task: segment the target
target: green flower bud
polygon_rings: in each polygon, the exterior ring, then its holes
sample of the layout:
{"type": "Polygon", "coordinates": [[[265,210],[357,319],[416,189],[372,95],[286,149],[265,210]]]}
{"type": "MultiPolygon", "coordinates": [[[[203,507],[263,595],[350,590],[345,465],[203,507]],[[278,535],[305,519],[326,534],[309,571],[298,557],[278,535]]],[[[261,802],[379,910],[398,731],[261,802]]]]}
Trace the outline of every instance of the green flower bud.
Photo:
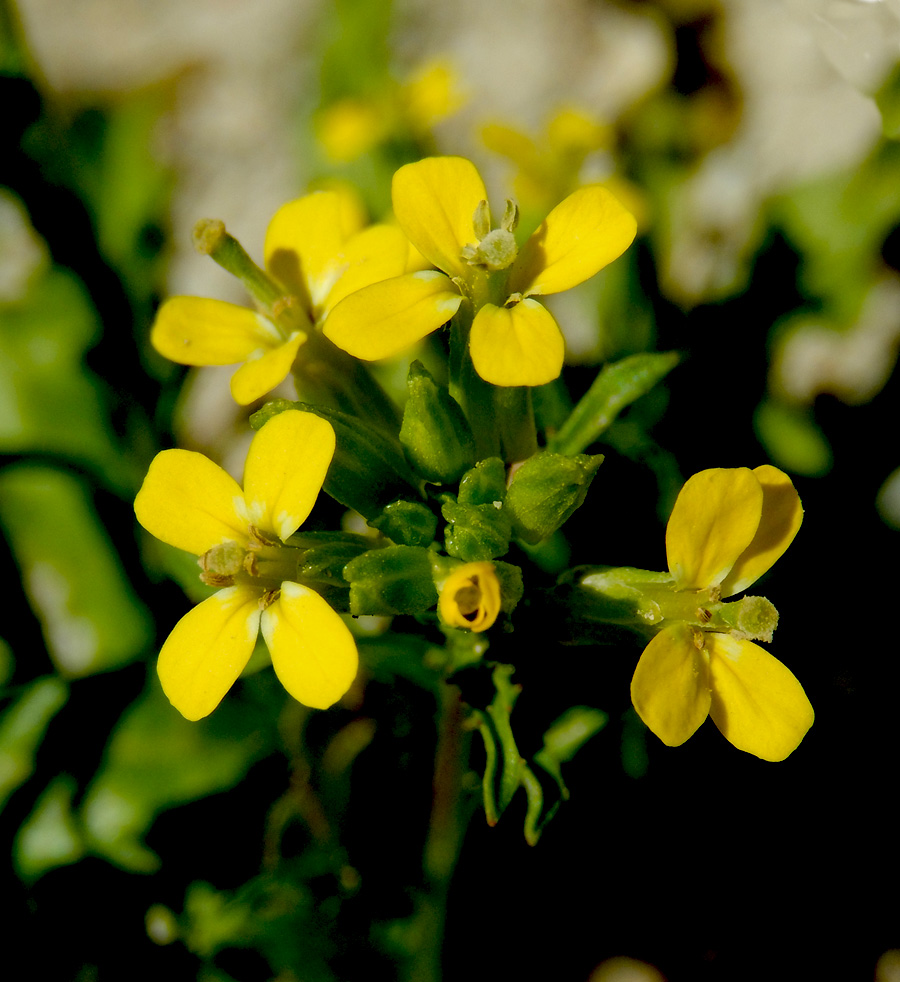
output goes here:
{"type": "Polygon", "coordinates": [[[401,499],[393,502],[386,506],[382,515],[368,523],[396,543],[412,546],[427,546],[433,541],[437,527],[437,516],[424,504],[401,499]]]}
{"type": "Polygon", "coordinates": [[[409,395],[404,412],[399,436],[408,460],[419,474],[427,481],[438,484],[455,483],[475,461],[475,445],[472,432],[462,410],[446,389],[438,385],[420,362],[416,361],[410,365],[407,383],[409,395]]]}
{"type": "Polygon", "coordinates": [[[399,545],[369,551],[351,561],[344,569],[344,577],[350,584],[350,611],[357,615],[371,615],[410,614],[423,612],[437,604],[438,595],[433,580],[431,552],[424,548],[399,545]]]}
{"type": "Polygon", "coordinates": [[[542,452],[526,460],[515,473],[506,494],[506,508],[516,535],[528,544],[534,544],[546,538],[559,528],[583,502],[591,482],[603,459],[603,455],[583,455],[566,456],[550,452],[542,452]]]}
{"type": "Polygon", "coordinates": [[[503,503],[506,491],[506,470],[503,461],[495,456],[479,462],[462,477],[459,487],[458,501],[462,504],[469,504],[473,505],[503,503]]]}
{"type": "Polygon", "coordinates": [[[455,501],[447,494],[442,505],[442,513],[447,523],[445,530],[445,547],[448,554],[467,562],[474,562],[491,559],[504,555],[508,550],[512,531],[510,522],[501,502],[473,505],[455,501]]]}

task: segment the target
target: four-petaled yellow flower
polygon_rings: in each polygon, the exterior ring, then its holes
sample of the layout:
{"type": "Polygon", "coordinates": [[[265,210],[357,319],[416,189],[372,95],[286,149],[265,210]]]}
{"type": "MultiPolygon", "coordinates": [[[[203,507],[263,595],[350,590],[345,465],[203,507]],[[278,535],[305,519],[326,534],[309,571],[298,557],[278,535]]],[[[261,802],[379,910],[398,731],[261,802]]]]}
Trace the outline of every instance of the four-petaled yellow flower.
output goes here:
{"type": "Polygon", "coordinates": [[[398,223],[418,251],[437,268],[390,278],[347,296],[334,308],[323,332],[334,344],[358,358],[372,360],[393,356],[448,322],[465,298],[475,312],[468,344],[475,369],[483,379],[498,386],[533,386],[553,381],[562,370],[564,339],[551,313],[532,297],[562,292],[584,281],[618,257],[632,242],[636,229],[634,217],[602,186],[587,186],[576,191],[555,207],[519,252],[512,234],[516,220],[514,208],[509,208],[501,228],[491,230],[485,185],[472,162],[459,157],[433,157],[403,166],[393,175],[392,202],[398,223]]]}
{"type": "Polygon", "coordinates": [[[207,716],[219,703],[249,661],[261,629],[277,676],[290,694],[307,707],[328,708],[346,692],[356,676],[358,658],[355,642],[343,621],[317,592],[290,579],[296,575],[296,561],[281,544],[296,531],[313,507],[334,453],[335,439],[331,424],[312,414],[289,409],[269,421],[254,437],[246,459],[243,490],[225,471],[199,453],[176,449],[163,451],[154,458],[134,505],[139,523],[160,540],[201,557],[207,581],[224,587],[187,613],[174,628],[159,654],[158,672],[164,691],[174,706],[189,720],[207,716]]]}
{"type": "Polygon", "coordinates": [[[483,632],[493,625],[501,609],[501,588],[493,564],[489,562],[471,562],[459,566],[448,576],[440,590],[438,610],[443,621],[450,626],[467,629],[476,633],[483,632]]]}
{"type": "MultiPolygon", "coordinates": [[[[631,690],[634,707],[647,726],[668,746],[680,746],[710,714],[723,735],[736,747],[769,761],[784,760],[799,744],[814,720],[813,710],[799,682],[785,666],[758,645],[733,634],[704,631],[695,624],[677,621],[663,628],[646,647],[634,673],[631,690]]],[[[699,605],[739,593],[765,573],[792,541],[802,522],[801,502],[787,475],[767,464],[752,471],[746,468],[705,470],[691,477],[680,491],[667,527],[666,551],[675,591],[696,592],[699,605]]]]}
{"type": "Polygon", "coordinates": [[[171,297],[161,305],[151,332],[151,343],[162,355],[178,363],[192,366],[242,364],[232,378],[231,393],[238,404],[246,405],[268,393],[286,378],[300,349],[313,330],[319,329],[332,307],[346,295],[369,284],[419,268],[422,264],[399,229],[382,224],[363,228],[362,210],[351,196],[334,191],[319,191],[282,206],[268,225],[264,249],[265,266],[275,288],[268,309],[257,311],[219,300],[187,296],[171,297]]]}

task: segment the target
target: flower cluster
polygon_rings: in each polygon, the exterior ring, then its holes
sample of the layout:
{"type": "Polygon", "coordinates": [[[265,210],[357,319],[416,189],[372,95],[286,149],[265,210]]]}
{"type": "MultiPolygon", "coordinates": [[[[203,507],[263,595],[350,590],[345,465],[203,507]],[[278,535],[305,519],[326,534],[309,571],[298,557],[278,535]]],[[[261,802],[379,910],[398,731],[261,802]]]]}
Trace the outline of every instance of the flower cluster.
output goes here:
{"type": "MultiPolygon", "coordinates": [[[[529,390],[559,377],[566,349],[560,326],[538,298],[574,288],[621,255],[636,234],[635,219],[604,186],[577,187],[520,243],[517,206],[510,201],[495,228],[485,187],[473,164],[459,157],[431,157],[400,167],[392,181],[394,222],[366,227],[358,204],[342,191],[319,191],[287,204],[272,218],[265,241],[263,269],[217,223],[204,223],[197,233],[202,249],[242,279],[257,309],[193,297],[174,297],[161,306],[150,338],[159,352],[186,365],[241,363],[231,381],[237,403],[254,403],[293,374],[302,403],[273,400],[257,413],[242,486],[204,456],[183,450],[163,450],[152,463],[134,505],[138,520],[153,536],[199,557],[202,580],[217,591],[180,619],[159,654],[158,675],[172,704],[191,720],[209,714],[242,673],[262,636],[277,676],[291,695],[307,706],[325,709],[341,699],[355,679],[359,661],[353,617],[411,617],[446,636],[442,667],[445,678],[483,661],[496,624],[507,630],[529,580],[522,567],[533,557],[548,571],[557,532],[585,500],[603,457],[583,453],[608,421],[675,365],[670,354],[637,356],[598,381],[541,450],[529,390]],[[398,356],[449,322],[444,359],[435,376],[419,361],[411,364],[401,410],[370,373],[366,363],[398,356]],[[330,497],[368,522],[368,534],[323,530],[299,533],[323,488],[330,497]]],[[[572,601],[566,623],[618,625],[652,634],[635,669],[630,693],[640,718],[666,745],[681,745],[710,715],[731,744],[767,760],[781,760],[797,747],[814,716],[797,678],[754,641],[771,640],[778,613],[763,597],[726,601],[756,581],[787,548],[801,524],[802,507],[788,476],[766,466],[702,471],[684,484],[665,534],[669,572],[599,567],[563,572],[557,587],[528,596],[529,615],[539,618],[564,596],[572,601]]],[[[496,788],[485,778],[486,811],[495,816],[520,784],[529,792],[530,835],[536,836],[540,784],[516,748],[508,718],[514,699],[510,664],[489,669],[497,700],[480,717],[491,771],[501,759],[512,768],[496,788]]],[[[547,755],[540,765],[561,781],[547,755]]]]}

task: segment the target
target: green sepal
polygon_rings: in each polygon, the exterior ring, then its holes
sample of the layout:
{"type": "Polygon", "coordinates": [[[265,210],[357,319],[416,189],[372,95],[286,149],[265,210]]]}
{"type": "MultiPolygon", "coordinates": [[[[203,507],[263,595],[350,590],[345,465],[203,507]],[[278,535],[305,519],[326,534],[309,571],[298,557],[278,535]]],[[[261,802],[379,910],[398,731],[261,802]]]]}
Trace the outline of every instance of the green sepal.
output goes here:
{"type": "Polygon", "coordinates": [[[437,527],[437,517],[432,510],[422,503],[401,499],[387,505],[380,516],[370,521],[369,525],[377,529],[396,543],[412,546],[426,546],[433,542],[437,527]]]}
{"type": "Polygon", "coordinates": [[[525,461],[515,472],[506,494],[505,508],[516,535],[528,544],[536,544],[549,536],[559,528],[583,502],[595,473],[604,459],[602,455],[583,455],[566,456],[546,451],[537,454],[525,461]]]}
{"type": "Polygon", "coordinates": [[[446,550],[449,555],[467,562],[490,560],[503,555],[508,551],[512,528],[509,518],[502,506],[498,508],[493,504],[462,504],[448,495],[443,497],[442,513],[447,523],[444,532],[446,550]]]}
{"type": "Polygon", "coordinates": [[[582,452],[596,440],[609,427],[624,408],[651,390],[681,360],[677,352],[634,354],[607,365],[601,370],[586,394],[581,399],[561,428],[548,442],[548,449],[561,453],[573,454],[582,452]]]}
{"type": "Polygon", "coordinates": [[[250,417],[251,426],[257,430],[279,413],[291,409],[314,413],[331,424],[335,431],[336,449],[324,483],[325,492],[342,504],[357,511],[368,520],[377,518],[390,502],[398,498],[419,496],[418,482],[410,470],[399,445],[384,435],[382,431],[357,418],[335,410],[281,399],[268,402],[250,417]]]}
{"type": "Polygon", "coordinates": [[[348,563],[344,570],[344,577],[350,584],[350,612],[356,615],[384,615],[421,613],[434,606],[438,598],[432,575],[432,555],[429,549],[404,545],[396,545],[367,552],[348,563]]]}
{"type": "Polygon", "coordinates": [[[485,813],[488,824],[494,826],[512,799],[521,782],[524,762],[519,753],[510,723],[510,716],[520,688],[510,682],[515,667],[499,663],[493,668],[492,679],[495,689],[495,694],[490,704],[483,710],[477,710],[478,728],[484,741],[486,756],[486,764],[482,784],[485,813]]]}
{"type": "Polygon", "coordinates": [[[598,709],[575,705],[557,719],[544,734],[544,745],[523,768],[521,783],[527,794],[527,806],[524,827],[525,838],[529,845],[536,845],[543,830],[556,813],[561,803],[570,797],[562,776],[561,764],[570,760],[586,741],[602,729],[608,721],[607,715],[598,709]]]}
{"type": "Polygon", "coordinates": [[[408,398],[404,411],[399,437],[407,458],[418,474],[431,483],[440,484],[455,483],[467,469],[475,464],[475,441],[470,427],[462,410],[446,388],[438,385],[430,374],[419,361],[414,361],[410,366],[407,382],[408,398]]]}

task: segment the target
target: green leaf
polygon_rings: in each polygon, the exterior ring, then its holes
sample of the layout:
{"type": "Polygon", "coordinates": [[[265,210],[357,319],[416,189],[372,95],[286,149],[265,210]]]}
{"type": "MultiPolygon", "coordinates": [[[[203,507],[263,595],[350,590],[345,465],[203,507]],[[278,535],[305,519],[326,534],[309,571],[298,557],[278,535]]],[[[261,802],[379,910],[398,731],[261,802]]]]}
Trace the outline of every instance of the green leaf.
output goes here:
{"type": "Polygon", "coordinates": [[[831,448],[825,436],[813,419],[811,411],[800,407],[793,407],[771,400],[763,400],[754,414],[754,427],[758,437],[775,464],[792,473],[810,477],[821,477],[830,470],[832,462],[831,448]]]}
{"type": "Polygon", "coordinates": [[[147,611],[134,595],[107,534],[99,520],[81,482],[67,474],[51,468],[22,465],[8,468],[0,474],[0,522],[5,528],[31,604],[40,622],[50,656],[58,670],[67,677],[82,677],[123,665],[139,656],[152,641],[152,625],[147,611]]]}
{"type": "Polygon", "coordinates": [[[584,743],[602,729],[608,721],[606,714],[597,709],[581,706],[574,706],[557,719],[544,734],[544,746],[523,770],[523,782],[528,800],[524,829],[526,841],[535,846],[548,822],[553,818],[562,802],[568,800],[569,794],[562,777],[561,764],[571,760],[584,743]]]}
{"type": "Polygon", "coordinates": [[[514,666],[499,664],[493,668],[492,678],[496,694],[487,709],[476,711],[478,727],[484,741],[486,754],[486,766],[482,783],[486,819],[489,825],[494,826],[512,799],[522,780],[523,761],[519,753],[510,723],[510,716],[520,689],[510,682],[514,666]]]}
{"type": "Polygon", "coordinates": [[[548,441],[548,450],[565,454],[581,453],[598,439],[624,408],[648,392],[678,364],[680,357],[676,352],[634,354],[607,365],[601,370],[588,391],[581,399],[557,434],[548,441]]]}
{"type": "Polygon", "coordinates": [[[0,720],[0,810],[4,806],[10,794],[28,779],[34,771],[36,754],[50,721],[68,699],[68,686],[63,680],[55,677],[48,677],[36,681],[27,686],[18,699],[5,709],[0,720]]]}
{"type": "Polygon", "coordinates": [[[80,282],[64,269],[52,268],[34,278],[25,296],[15,303],[0,305],[0,450],[11,453],[26,452],[57,454],[89,465],[103,473],[103,479],[118,490],[131,490],[140,477],[117,445],[110,430],[107,409],[100,396],[99,381],[83,367],[84,352],[97,340],[99,329],[95,313],[80,282]]]}
{"type": "Polygon", "coordinates": [[[142,696],[126,711],[111,736],[103,765],[88,790],[80,810],[85,837],[91,851],[124,868],[147,873],[159,868],[159,859],[142,841],[157,814],[164,809],[235,786],[254,762],[270,750],[275,736],[253,707],[235,697],[225,701],[212,716],[198,722],[189,722],[169,705],[154,679],[142,696]]]}
{"type": "Polygon", "coordinates": [[[14,844],[13,859],[17,873],[25,881],[35,880],[50,869],[78,862],[86,853],[82,834],[72,808],[72,802],[75,791],[75,782],[68,776],[60,775],[53,779],[41,795],[35,808],[20,828],[14,844]]]}
{"type": "Polygon", "coordinates": [[[900,139],[900,65],[897,65],[874,96],[876,104],[882,116],[882,131],[885,137],[894,140],[900,139]]]}

